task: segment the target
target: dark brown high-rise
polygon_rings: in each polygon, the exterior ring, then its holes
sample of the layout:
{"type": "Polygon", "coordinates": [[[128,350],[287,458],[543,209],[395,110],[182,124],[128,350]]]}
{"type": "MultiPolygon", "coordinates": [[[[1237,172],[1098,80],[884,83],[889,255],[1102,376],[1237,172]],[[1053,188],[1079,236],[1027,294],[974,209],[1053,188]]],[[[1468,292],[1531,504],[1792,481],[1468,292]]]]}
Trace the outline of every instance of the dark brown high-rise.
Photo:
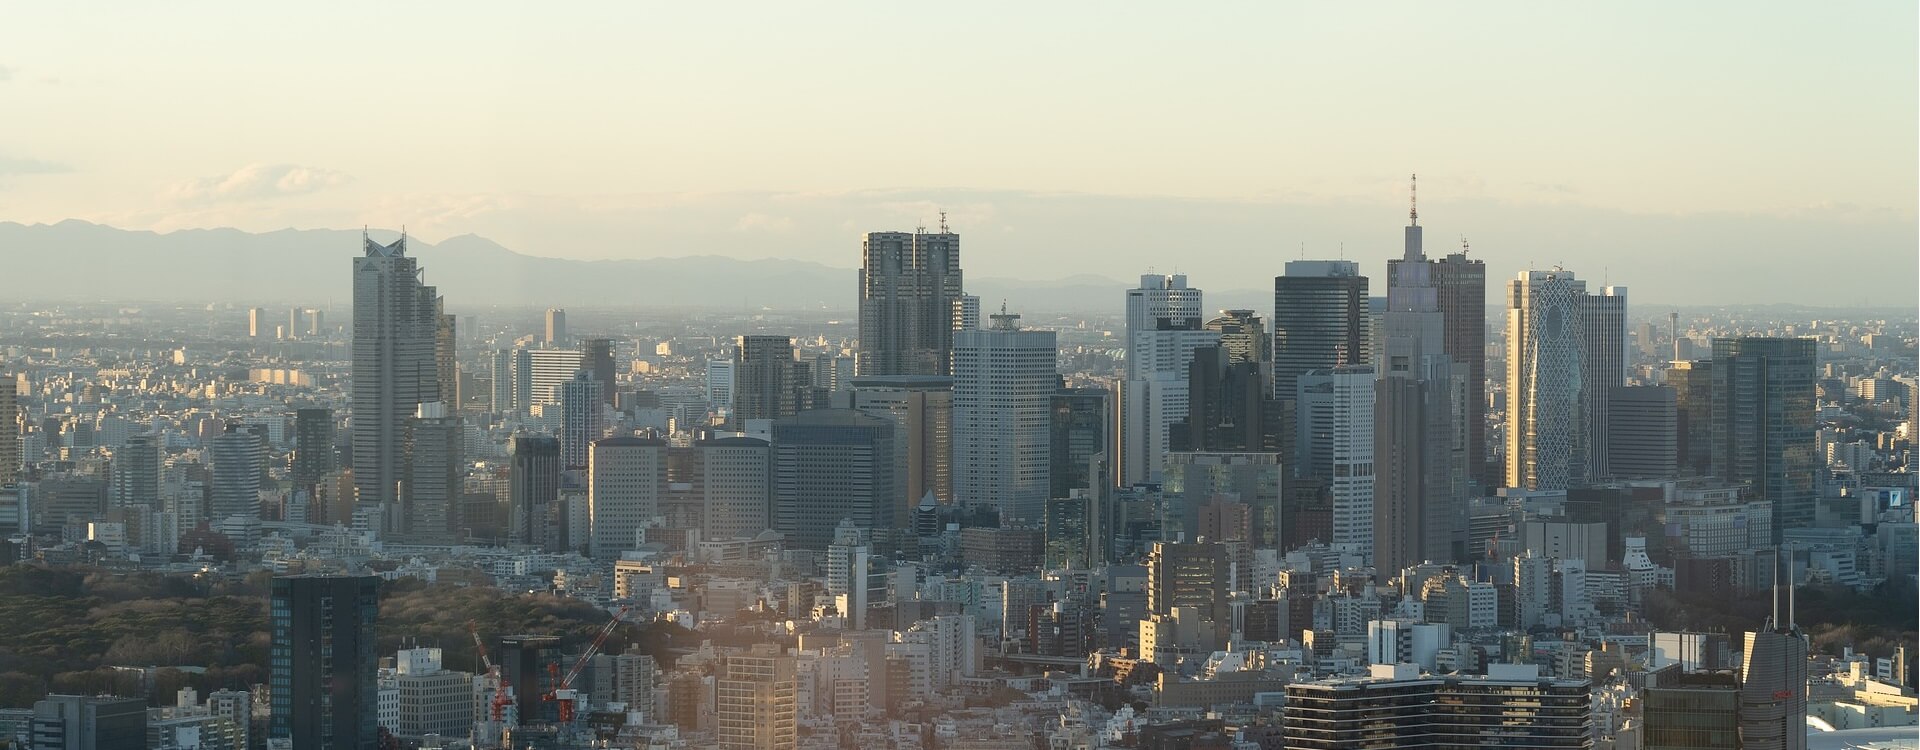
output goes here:
{"type": "Polygon", "coordinates": [[[1456,367],[1463,368],[1467,391],[1462,406],[1466,432],[1467,471],[1485,487],[1498,486],[1499,466],[1489,466],[1486,455],[1486,418],[1486,269],[1483,261],[1467,258],[1465,242],[1460,251],[1430,262],[1430,280],[1436,291],[1437,305],[1444,321],[1443,348],[1456,367]]]}

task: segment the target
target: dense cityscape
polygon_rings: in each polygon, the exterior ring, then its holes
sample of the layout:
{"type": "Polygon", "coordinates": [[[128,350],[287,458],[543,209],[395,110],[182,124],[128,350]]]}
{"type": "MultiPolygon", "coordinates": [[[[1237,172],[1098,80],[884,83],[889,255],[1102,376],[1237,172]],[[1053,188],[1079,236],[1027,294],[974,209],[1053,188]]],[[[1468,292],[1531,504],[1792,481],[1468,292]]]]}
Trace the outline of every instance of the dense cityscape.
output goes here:
{"type": "Polygon", "coordinates": [[[1912,739],[1916,726],[1916,322],[1910,310],[1636,305],[1631,270],[1490,268],[1465,244],[1430,250],[1415,201],[1377,279],[1347,259],[1272,260],[1271,308],[1218,309],[1180,273],[1145,273],[1098,311],[969,294],[960,232],[947,223],[850,239],[858,290],[828,309],[670,309],[556,298],[547,310],[494,304],[434,285],[403,233],[374,229],[336,255],[352,300],[12,302],[0,309],[0,601],[0,745],[28,748],[721,748],[725,750],[1263,750],[1366,747],[1809,748],[1912,739]]]}

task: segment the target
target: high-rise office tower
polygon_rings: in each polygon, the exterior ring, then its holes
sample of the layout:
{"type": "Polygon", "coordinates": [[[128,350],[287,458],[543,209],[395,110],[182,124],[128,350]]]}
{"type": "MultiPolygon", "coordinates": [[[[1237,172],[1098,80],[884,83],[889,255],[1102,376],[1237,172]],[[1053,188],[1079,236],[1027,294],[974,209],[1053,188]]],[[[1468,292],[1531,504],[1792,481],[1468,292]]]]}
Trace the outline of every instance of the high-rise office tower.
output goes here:
{"type": "Polygon", "coordinates": [[[0,485],[15,482],[23,461],[21,443],[17,379],[12,373],[0,372],[0,485]]]}
{"type": "Polygon", "coordinates": [[[269,317],[269,312],[264,308],[257,307],[248,309],[248,336],[256,340],[270,338],[274,335],[274,326],[269,317]]]}
{"type": "Polygon", "coordinates": [[[1296,416],[1295,464],[1300,478],[1327,483],[1332,503],[1332,543],[1339,549],[1360,553],[1364,559],[1372,559],[1375,517],[1374,488],[1375,371],[1368,365],[1308,371],[1295,378],[1297,407],[1296,416]]]}
{"type": "Polygon", "coordinates": [[[584,468],[587,464],[590,444],[605,435],[605,408],[600,400],[601,392],[600,384],[592,379],[587,370],[576,370],[572,379],[559,387],[562,422],[560,437],[564,466],[568,468],[584,468]]]}
{"type": "Polygon", "coordinates": [[[784,654],[776,643],[754,644],[747,652],[726,655],[715,678],[715,737],[719,750],[794,750],[797,746],[797,675],[795,657],[784,654]]]}
{"type": "Polygon", "coordinates": [[[403,478],[408,427],[420,403],[440,400],[436,345],[439,322],[436,289],[423,285],[416,259],[407,256],[405,237],[384,245],[364,237],[363,257],[353,258],[353,288],[354,300],[351,384],[352,466],[360,505],[385,510],[394,505],[396,489],[403,478]]]}
{"type": "Polygon", "coordinates": [[[1020,329],[1018,316],[1002,311],[986,329],[956,332],[953,353],[954,400],[954,490],[957,503],[994,507],[1002,525],[1041,523],[1049,490],[1049,433],[1051,396],[1058,384],[1055,332],[1020,329]]]}
{"type": "Polygon", "coordinates": [[[221,434],[213,439],[209,453],[211,480],[209,486],[210,520],[217,525],[232,516],[259,519],[261,481],[266,468],[266,443],[264,429],[259,426],[230,422],[221,434]]]}
{"type": "Polygon", "coordinates": [[[1431,277],[1432,263],[1426,258],[1416,210],[1410,211],[1410,224],[1405,228],[1403,256],[1389,260],[1387,308],[1382,317],[1382,344],[1374,406],[1374,567],[1386,579],[1404,568],[1424,561],[1451,562],[1464,556],[1469,468],[1464,436],[1467,432],[1459,402],[1467,398],[1467,388],[1445,349],[1445,321],[1431,277]]]}
{"type": "MultiPolygon", "coordinates": [[[[1203,508],[1218,501],[1234,507],[1236,514],[1243,514],[1248,527],[1232,539],[1247,542],[1257,549],[1278,549],[1284,532],[1281,511],[1283,484],[1281,455],[1273,452],[1173,452],[1169,456],[1163,490],[1165,503],[1161,521],[1163,539],[1182,532],[1189,540],[1205,534],[1219,542],[1228,540],[1208,533],[1203,508]]],[[[1249,572],[1243,567],[1239,572],[1243,579],[1249,572]]]]}
{"type": "Polygon", "coordinates": [[[1299,375],[1310,370],[1371,364],[1368,325],[1368,279],[1360,274],[1358,262],[1339,260],[1299,260],[1285,263],[1285,274],[1274,279],[1275,299],[1272,354],[1274,395],[1282,400],[1293,399],[1299,375]]]}
{"type": "Polygon", "coordinates": [[[1111,455],[1108,431],[1111,395],[1107,389],[1094,387],[1068,387],[1061,383],[1050,397],[1049,446],[1049,499],[1068,498],[1075,489],[1090,490],[1104,486],[1108,478],[1093,474],[1091,462],[1096,454],[1111,455]]]}
{"type": "Polygon", "coordinates": [[[853,409],[891,419],[895,424],[896,455],[901,457],[906,490],[895,516],[901,519],[910,518],[910,509],[930,492],[941,503],[950,503],[954,497],[952,474],[953,382],[950,376],[858,376],[853,379],[848,400],[853,409]]]}
{"type": "Polygon", "coordinates": [[[773,466],[772,449],[768,441],[746,437],[730,437],[695,442],[693,454],[696,464],[690,473],[695,494],[701,499],[704,515],[703,537],[712,540],[752,538],[773,527],[770,515],[773,492],[773,466]]]}
{"type": "Polygon", "coordinates": [[[291,742],[292,750],[376,750],[379,710],[375,624],[378,614],[378,577],[372,576],[301,575],[276,577],[271,582],[270,738],[291,742]]]}
{"type": "Polygon", "coordinates": [[[516,378],[525,378],[529,398],[518,407],[523,411],[530,411],[534,404],[560,404],[560,387],[572,380],[585,364],[584,355],[579,349],[540,349],[524,350],[526,370],[524,375],[516,374],[516,378]]]}
{"type": "Polygon", "coordinates": [[[887,541],[881,537],[904,525],[896,514],[906,490],[895,454],[894,421],[850,409],[819,409],[776,421],[773,426],[774,488],[773,528],[785,535],[788,548],[822,550],[832,541],[834,530],[843,519],[874,533],[876,544],[887,541]]]}
{"type": "Polygon", "coordinates": [[[1676,359],[1665,372],[1665,384],[1674,391],[1675,401],[1676,464],[1680,475],[1686,477],[1704,477],[1712,474],[1713,386],[1712,360],[1689,361],[1676,359]]]}
{"type": "Polygon", "coordinates": [[[1689,671],[1686,664],[1675,664],[1648,674],[1643,694],[1643,750],[1740,750],[1739,679],[1736,674],[1724,671],[1689,671]]]}
{"type": "Polygon", "coordinates": [[[161,506],[160,490],[162,469],[160,436],[153,433],[143,433],[129,437],[125,443],[113,452],[111,468],[112,474],[109,500],[111,508],[152,508],[158,510],[161,506]]]}
{"type": "Polygon", "coordinates": [[[455,516],[458,498],[462,491],[461,461],[464,438],[460,420],[443,402],[430,402],[420,405],[410,429],[405,482],[395,517],[387,521],[387,528],[396,530],[400,539],[412,544],[448,544],[453,542],[458,526],[455,516]]]}
{"type": "Polygon", "coordinates": [[[459,387],[460,374],[457,362],[456,341],[456,316],[444,312],[444,297],[434,299],[435,323],[434,354],[437,392],[436,400],[446,404],[451,409],[457,411],[463,402],[459,387]]]}
{"type": "Polygon", "coordinates": [[[1119,470],[1122,486],[1159,481],[1173,425],[1187,416],[1189,364],[1196,349],[1219,344],[1220,333],[1202,328],[1202,290],[1188,287],[1185,275],[1142,275],[1139,287],[1126,291],[1126,338],[1127,354],[1119,404],[1119,470]]]}
{"type": "Polygon", "coordinates": [[[959,236],[946,230],[944,223],[938,233],[869,232],[863,243],[859,306],[859,339],[855,367],[857,375],[948,375],[956,311],[962,297],[959,236]]]}
{"type": "Polygon", "coordinates": [[[1822,465],[1818,451],[1815,384],[1816,342],[1812,339],[1784,338],[1715,338],[1712,343],[1711,468],[1715,476],[1735,483],[1750,483],[1748,498],[1772,503],[1774,543],[1779,543],[1785,530],[1813,526],[1818,492],[1817,473],[1822,465]]]}
{"type": "Polygon", "coordinates": [[[1154,542],[1149,552],[1147,566],[1147,607],[1149,614],[1168,615],[1177,607],[1193,607],[1203,620],[1219,623],[1228,623],[1230,615],[1227,601],[1232,578],[1229,568],[1231,561],[1225,546],[1211,540],[1186,542],[1154,542]]]}
{"type": "Polygon", "coordinates": [[[1195,350],[1189,363],[1187,413],[1174,422],[1169,432],[1169,449],[1174,452],[1277,452],[1284,443],[1280,434],[1281,411],[1279,402],[1272,398],[1258,363],[1239,360],[1224,346],[1207,346],[1195,350]]]}
{"type": "Polygon", "coordinates": [[[532,434],[515,434],[509,442],[509,538],[513,543],[544,548],[552,547],[547,525],[549,517],[558,500],[559,485],[563,466],[559,439],[551,436],[532,434]]]}
{"type": "Polygon", "coordinates": [[[735,379],[734,362],[730,360],[709,360],[707,364],[705,384],[706,396],[710,408],[724,408],[731,409],[734,402],[734,385],[735,379]]]}
{"type": "Polygon", "coordinates": [[[594,440],[589,451],[588,484],[588,505],[592,532],[591,555],[598,559],[618,559],[622,552],[637,548],[640,542],[638,534],[659,511],[661,502],[667,496],[667,442],[661,438],[612,437],[594,440]]]}
{"type": "Polygon", "coordinates": [[[1675,388],[1669,385],[1653,386],[1623,386],[1612,389],[1608,404],[1608,477],[1617,480],[1673,479],[1678,477],[1678,414],[1675,388]]]}
{"type": "MultiPolygon", "coordinates": [[[[1807,747],[1808,673],[1808,638],[1795,623],[1793,586],[1788,576],[1792,565],[1775,563],[1772,613],[1759,630],[1746,633],[1740,673],[1739,722],[1740,747],[1744,750],[1803,750],[1807,747]]],[[[1812,340],[1772,339],[1777,342],[1806,341],[1810,350],[1812,340]]]]}
{"type": "Polygon", "coordinates": [[[733,424],[742,425],[749,419],[779,419],[791,416],[798,412],[793,381],[795,364],[791,337],[770,335],[740,336],[735,350],[733,400],[733,424]]]}
{"type": "Polygon", "coordinates": [[[324,407],[298,408],[295,417],[295,440],[291,474],[296,487],[310,488],[338,469],[335,447],[336,430],[332,410],[324,407]]]}
{"type": "Polygon", "coordinates": [[[490,382],[490,411],[503,414],[511,412],[517,408],[514,398],[514,372],[513,363],[514,351],[501,349],[491,351],[488,358],[490,382]]]}
{"type": "Polygon", "coordinates": [[[963,330],[980,328],[982,320],[982,313],[980,299],[977,295],[963,295],[954,302],[953,330],[963,330]]]}
{"type": "Polygon", "coordinates": [[[532,349],[517,348],[511,351],[511,381],[513,408],[518,413],[529,412],[534,402],[532,349]]]}
{"type": "Polygon", "coordinates": [[[548,308],[545,313],[544,343],[550,347],[563,346],[568,339],[566,310],[557,308],[548,308]]]}
{"type": "Polygon", "coordinates": [[[286,324],[284,330],[286,338],[291,339],[299,337],[302,327],[302,309],[296,306],[289,309],[286,324]]]}
{"type": "Polygon", "coordinates": [[[317,309],[307,309],[306,314],[307,319],[306,330],[307,335],[315,337],[322,337],[326,335],[325,314],[323,310],[317,309]]]}
{"type": "Polygon", "coordinates": [[[1254,310],[1237,309],[1224,311],[1204,324],[1204,329],[1219,333],[1221,346],[1226,349],[1231,361],[1235,363],[1247,363],[1267,367],[1271,364],[1271,338],[1263,319],[1254,310]]]}
{"type": "Polygon", "coordinates": [[[1444,349],[1465,386],[1459,405],[1466,432],[1464,438],[1470,479],[1488,487],[1498,484],[1498,468],[1491,468],[1487,460],[1485,407],[1487,398],[1486,361],[1487,274],[1484,262],[1468,258],[1464,239],[1460,250],[1430,262],[1429,275],[1436,294],[1436,302],[1444,322],[1444,349]]]}
{"type": "Polygon", "coordinates": [[[1605,286],[1597,294],[1587,296],[1582,316],[1586,330],[1584,338],[1586,349],[1582,358],[1581,381],[1582,425],[1586,433],[1583,441],[1586,452],[1584,481],[1603,481],[1609,478],[1606,473],[1610,465],[1608,455],[1609,401],[1614,390],[1626,385],[1626,366],[1632,361],[1627,352],[1628,343],[1626,322],[1627,288],[1622,286],[1605,286]]]}
{"type": "Polygon", "coordinates": [[[582,360],[581,367],[592,374],[593,378],[600,384],[602,403],[608,406],[614,405],[614,395],[616,391],[616,372],[612,349],[612,340],[605,338],[589,338],[581,341],[582,360]]]}
{"type": "Polygon", "coordinates": [[[1505,486],[1527,489],[1564,489],[1587,478],[1582,377],[1584,360],[1587,351],[1585,313],[1588,308],[1586,284],[1567,271],[1557,268],[1547,271],[1525,271],[1509,283],[1507,299],[1507,345],[1505,391],[1505,486]]]}

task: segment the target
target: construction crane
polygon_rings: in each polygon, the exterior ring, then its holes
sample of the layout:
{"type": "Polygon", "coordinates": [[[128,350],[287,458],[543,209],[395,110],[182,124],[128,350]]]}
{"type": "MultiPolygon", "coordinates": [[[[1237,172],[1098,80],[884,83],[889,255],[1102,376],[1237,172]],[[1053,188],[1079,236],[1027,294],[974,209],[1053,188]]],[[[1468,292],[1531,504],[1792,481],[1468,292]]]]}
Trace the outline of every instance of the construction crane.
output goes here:
{"type": "MultiPolygon", "coordinates": [[[[557,703],[559,725],[565,726],[573,723],[578,694],[571,686],[591,661],[600,651],[611,634],[624,619],[632,607],[621,607],[607,624],[602,627],[595,638],[577,660],[574,665],[565,675],[553,680],[551,689],[543,696],[543,700],[557,703]]],[[[549,664],[549,675],[558,675],[558,664],[549,664]]]]}
{"type": "Polygon", "coordinates": [[[490,703],[490,717],[493,722],[503,722],[505,708],[515,703],[511,686],[506,683],[499,667],[491,661],[486,647],[477,630],[477,622],[469,620],[468,625],[474,644],[486,670],[488,678],[494,686],[494,694],[490,703]]]}

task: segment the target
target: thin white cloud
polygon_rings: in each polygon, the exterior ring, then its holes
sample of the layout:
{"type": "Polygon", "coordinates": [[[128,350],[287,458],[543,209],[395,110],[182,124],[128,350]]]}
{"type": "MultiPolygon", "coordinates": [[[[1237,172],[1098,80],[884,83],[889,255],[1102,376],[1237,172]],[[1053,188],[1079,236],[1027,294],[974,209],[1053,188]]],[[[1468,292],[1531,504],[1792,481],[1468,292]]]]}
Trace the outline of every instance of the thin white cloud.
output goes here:
{"type": "Polygon", "coordinates": [[[795,225],[793,219],[783,216],[775,216],[756,212],[741,216],[734,225],[734,230],[744,232],[756,232],[781,233],[791,231],[795,225]]]}
{"type": "Polygon", "coordinates": [[[170,186],[162,196],[176,202],[195,202],[249,200],[305,194],[343,185],[351,181],[351,176],[335,170],[289,164],[256,164],[245,166],[228,175],[193,179],[170,186]]]}
{"type": "Polygon", "coordinates": [[[54,174],[73,171],[68,165],[31,158],[11,157],[0,155],[0,175],[54,174]]]}

